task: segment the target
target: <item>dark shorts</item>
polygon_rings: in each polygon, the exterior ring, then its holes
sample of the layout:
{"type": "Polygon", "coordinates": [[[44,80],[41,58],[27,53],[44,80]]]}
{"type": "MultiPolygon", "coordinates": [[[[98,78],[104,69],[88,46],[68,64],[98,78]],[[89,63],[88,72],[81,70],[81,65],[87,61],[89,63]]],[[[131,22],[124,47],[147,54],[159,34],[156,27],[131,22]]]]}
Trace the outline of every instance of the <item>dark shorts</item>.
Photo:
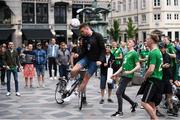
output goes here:
{"type": "Polygon", "coordinates": [[[164,85],[162,86],[164,87],[163,94],[172,94],[172,86],[169,80],[165,80],[163,81],[162,81],[164,85]]]}
{"type": "Polygon", "coordinates": [[[161,80],[159,80],[155,78],[148,78],[144,87],[143,96],[142,101],[146,103],[151,102],[155,103],[156,106],[159,105],[162,99],[163,89],[164,88],[161,80]]]}
{"type": "MultiPolygon", "coordinates": [[[[107,75],[102,75],[101,73],[100,84],[100,89],[105,89],[106,87],[107,75]]],[[[107,83],[108,87],[108,89],[113,89],[113,85],[114,87],[113,83],[107,83]]]]}
{"type": "Polygon", "coordinates": [[[40,75],[44,76],[45,72],[45,65],[38,65],[34,66],[36,67],[37,76],[41,76],[40,75]]]}

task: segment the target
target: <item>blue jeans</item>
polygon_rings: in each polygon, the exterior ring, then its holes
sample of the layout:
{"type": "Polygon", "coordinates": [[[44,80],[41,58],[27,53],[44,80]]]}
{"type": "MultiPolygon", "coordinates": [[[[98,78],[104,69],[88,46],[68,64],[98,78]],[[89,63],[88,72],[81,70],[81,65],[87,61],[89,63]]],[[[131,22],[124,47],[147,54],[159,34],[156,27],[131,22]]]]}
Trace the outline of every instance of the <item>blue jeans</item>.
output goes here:
{"type": "Polygon", "coordinates": [[[60,77],[66,76],[65,77],[67,80],[68,78],[68,71],[66,70],[70,67],[67,65],[59,65],[59,73],[60,77]]]}
{"type": "Polygon", "coordinates": [[[96,61],[89,60],[87,57],[85,57],[81,59],[77,64],[81,65],[81,69],[82,68],[86,67],[87,68],[86,75],[87,73],[90,78],[96,71],[98,67],[96,64],[96,61]]]}
{"type": "Polygon", "coordinates": [[[13,74],[15,83],[15,91],[18,92],[19,91],[18,82],[18,73],[16,69],[12,69],[14,70],[7,70],[7,91],[10,92],[11,92],[10,82],[11,80],[11,72],[13,74]]]}

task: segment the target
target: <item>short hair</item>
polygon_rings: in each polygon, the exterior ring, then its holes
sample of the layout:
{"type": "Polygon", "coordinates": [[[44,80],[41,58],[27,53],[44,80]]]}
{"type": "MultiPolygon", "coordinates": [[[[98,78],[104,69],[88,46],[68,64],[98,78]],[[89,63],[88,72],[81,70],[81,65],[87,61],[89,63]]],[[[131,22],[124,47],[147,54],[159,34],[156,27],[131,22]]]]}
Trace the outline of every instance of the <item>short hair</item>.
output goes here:
{"type": "Polygon", "coordinates": [[[83,23],[79,26],[79,30],[81,30],[81,29],[86,27],[90,27],[87,23],[83,23]]]}
{"type": "Polygon", "coordinates": [[[159,38],[157,34],[151,34],[149,35],[152,40],[156,43],[160,42],[159,41],[159,38]]]}

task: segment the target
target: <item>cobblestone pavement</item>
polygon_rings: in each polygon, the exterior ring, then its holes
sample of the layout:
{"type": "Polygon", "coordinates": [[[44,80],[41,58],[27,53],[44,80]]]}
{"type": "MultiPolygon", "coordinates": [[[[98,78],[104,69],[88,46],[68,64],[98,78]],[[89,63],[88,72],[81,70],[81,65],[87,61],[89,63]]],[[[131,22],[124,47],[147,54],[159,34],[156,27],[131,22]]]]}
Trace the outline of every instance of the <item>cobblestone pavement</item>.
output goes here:
{"type": "MultiPolygon", "coordinates": [[[[114,103],[108,103],[107,100],[107,93],[106,95],[106,99],[104,104],[99,104],[100,98],[99,80],[98,78],[93,76],[90,81],[87,88],[87,97],[88,105],[83,107],[82,111],[78,111],[78,102],[77,98],[75,98],[69,102],[63,103],[65,104],[60,105],[56,103],[54,97],[54,93],[57,81],[58,80],[49,80],[47,76],[47,72],[46,75],[45,80],[46,84],[45,88],[37,88],[37,80],[36,76],[33,84],[34,88],[24,88],[24,80],[22,76],[22,72],[19,75],[21,97],[19,97],[15,96],[14,87],[14,83],[12,79],[11,83],[12,93],[9,97],[5,96],[6,92],[6,87],[2,86],[0,86],[0,119],[18,119],[16,120],[22,119],[26,120],[27,119],[38,119],[36,120],[45,119],[71,120],[73,119],[80,120],[84,119],[89,120],[95,119],[102,120],[115,119],[120,119],[119,117],[110,117],[110,115],[114,113],[117,109],[117,100],[115,94],[115,90],[113,90],[113,97],[114,103]]],[[[141,120],[150,119],[145,111],[146,110],[140,109],[140,97],[135,97],[136,94],[139,88],[139,86],[133,86],[127,88],[126,92],[128,95],[139,103],[139,105],[136,112],[131,114],[130,109],[130,104],[125,101],[124,100],[123,112],[124,110],[124,115],[121,119],[128,120],[136,120],[143,119],[141,120]]],[[[178,120],[180,117],[171,117],[167,116],[164,118],[158,118],[161,119],[171,119],[178,120]]],[[[161,110],[165,113],[163,109],[161,110]]]]}

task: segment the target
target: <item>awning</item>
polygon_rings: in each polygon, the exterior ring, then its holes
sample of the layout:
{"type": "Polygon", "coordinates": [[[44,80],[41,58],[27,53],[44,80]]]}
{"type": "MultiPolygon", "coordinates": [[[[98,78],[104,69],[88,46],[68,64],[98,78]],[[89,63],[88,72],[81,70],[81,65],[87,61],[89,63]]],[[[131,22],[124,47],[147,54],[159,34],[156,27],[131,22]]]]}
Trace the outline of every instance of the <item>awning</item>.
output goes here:
{"type": "Polygon", "coordinates": [[[24,36],[26,39],[27,40],[50,40],[53,36],[53,35],[50,29],[22,29],[22,32],[24,36]]]}
{"type": "Polygon", "coordinates": [[[0,30],[0,40],[8,40],[9,36],[16,30],[14,29],[2,29],[4,30],[0,30]]]}

